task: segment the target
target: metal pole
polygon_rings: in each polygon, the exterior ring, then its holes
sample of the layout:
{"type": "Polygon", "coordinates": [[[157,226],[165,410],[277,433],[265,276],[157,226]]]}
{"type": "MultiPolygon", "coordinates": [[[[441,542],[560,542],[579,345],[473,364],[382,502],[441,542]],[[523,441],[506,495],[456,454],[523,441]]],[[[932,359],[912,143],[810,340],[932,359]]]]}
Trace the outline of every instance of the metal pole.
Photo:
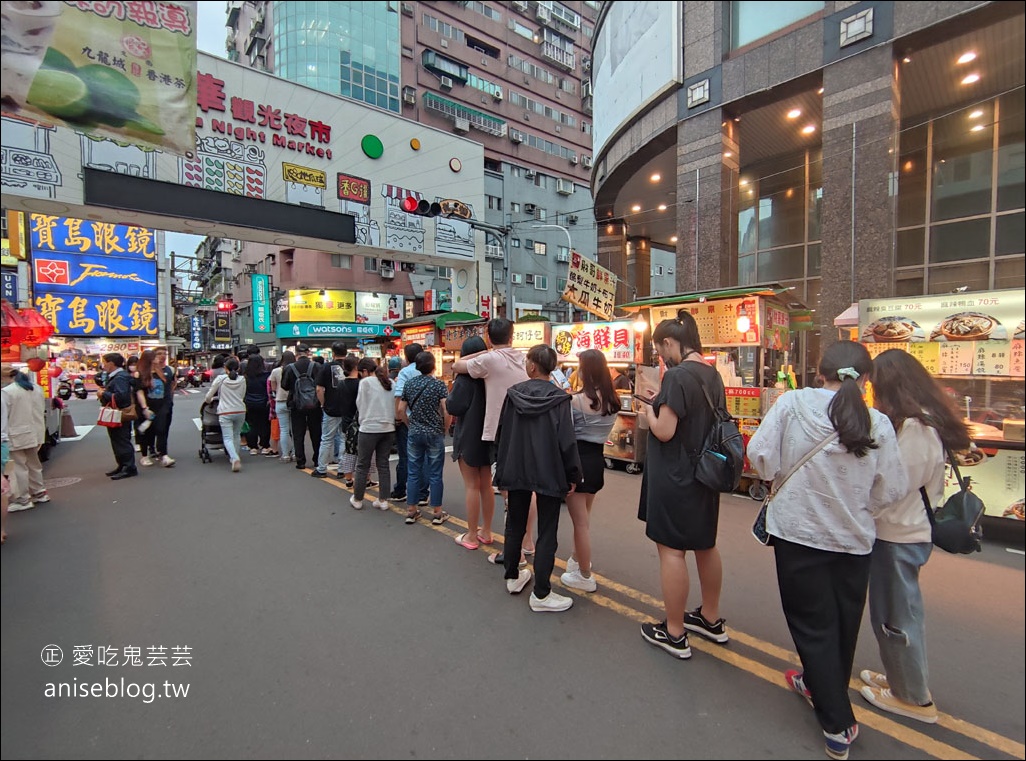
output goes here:
{"type": "MultiPolygon", "coordinates": [[[[571,234],[567,227],[556,224],[536,224],[531,226],[533,229],[543,229],[545,228],[560,229],[566,234],[568,242],[568,251],[572,253],[573,249],[571,234]]],[[[573,323],[573,305],[567,301],[568,314],[567,319],[568,323],[573,323]]]]}

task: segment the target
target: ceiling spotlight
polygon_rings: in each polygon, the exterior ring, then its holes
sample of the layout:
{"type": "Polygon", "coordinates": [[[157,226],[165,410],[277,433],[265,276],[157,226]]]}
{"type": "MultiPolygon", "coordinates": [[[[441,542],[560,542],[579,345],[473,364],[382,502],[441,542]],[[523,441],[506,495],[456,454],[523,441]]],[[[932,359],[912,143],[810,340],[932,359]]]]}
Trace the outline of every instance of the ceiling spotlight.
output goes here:
{"type": "Polygon", "coordinates": [[[800,109],[796,108],[791,110],[787,113],[787,119],[795,119],[801,116],[802,112],[800,109]]]}
{"type": "Polygon", "coordinates": [[[632,212],[640,212],[642,207],[640,205],[636,204],[631,207],[632,212]]]}
{"type": "Polygon", "coordinates": [[[671,242],[676,243],[678,240],[678,236],[675,235],[670,238],[671,242]]]}
{"type": "Polygon", "coordinates": [[[905,64],[911,63],[911,58],[907,56],[906,56],[902,59],[905,64]]]}
{"type": "Polygon", "coordinates": [[[733,156],[732,152],[728,151],[727,151],[723,153],[724,158],[730,158],[733,156]]]}
{"type": "Polygon", "coordinates": [[[659,211],[666,211],[668,207],[667,206],[666,204],[661,204],[657,207],[659,211]]]}
{"type": "Polygon", "coordinates": [[[957,64],[965,64],[971,62],[976,59],[977,55],[975,51],[968,51],[961,55],[957,60],[957,64]]]}
{"type": "Polygon", "coordinates": [[[661,175],[657,173],[655,173],[651,175],[650,180],[652,182],[659,182],[661,179],[661,175]]]}
{"type": "Polygon", "coordinates": [[[746,179],[741,179],[738,184],[742,187],[747,186],[749,181],[746,179]]]}
{"type": "Polygon", "coordinates": [[[971,132],[977,132],[981,131],[985,129],[984,125],[977,124],[979,125],[976,125],[971,128],[971,132]]]}
{"type": "Polygon", "coordinates": [[[968,75],[961,80],[961,85],[969,85],[975,83],[979,81],[981,77],[978,73],[973,73],[968,75]]]}
{"type": "Polygon", "coordinates": [[[820,87],[817,92],[820,96],[821,95],[824,93],[824,88],[822,87],[820,87]]]}
{"type": "Polygon", "coordinates": [[[982,117],[984,113],[982,110],[978,109],[970,113],[968,118],[972,119],[976,119],[982,117]]]}
{"type": "Polygon", "coordinates": [[[816,125],[809,124],[802,128],[801,132],[806,135],[810,135],[816,131],[816,125]]]}

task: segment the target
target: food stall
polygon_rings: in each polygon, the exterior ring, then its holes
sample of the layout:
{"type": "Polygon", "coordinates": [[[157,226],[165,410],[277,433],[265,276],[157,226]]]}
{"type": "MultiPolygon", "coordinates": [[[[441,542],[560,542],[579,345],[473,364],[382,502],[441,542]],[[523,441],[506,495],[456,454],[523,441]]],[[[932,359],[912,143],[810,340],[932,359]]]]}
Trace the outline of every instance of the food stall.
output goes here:
{"type": "MultiPolygon", "coordinates": [[[[859,301],[859,338],[874,357],[887,349],[901,349],[913,355],[947,388],[966,418],[975,447],[955,454],[963,476],[971,476],[973,490],[985,504],[988,518],[1024,521],[1023,506],[1026,493],[1026,447],[1023,440],[1024,400],[1024,356],[1026,352],[1026,323],[1023,319],[1026,295],[1021,289],[868,300],[859,301]]],[[[957,482],[950,470],[946,479],[946,497],[958,490],[957,482]]]]}
{"type": "MultiPolygon", "coordinates": [[[[728,409],[735,418],[746,444],[772,405],[785,390],[798,387],[797,377],[804,374],[803,362],[791,359],[796,355],[797,331],[813,327],[809,311],[792,296],[791,289],[776,285],[761,287],[722,289],[643,299],[618,307],[646,321],[651,331],[665,319],[676,319],[681,312],[688,312],[695,318],[708,362],[716,367],[724,381],[728,409]]],[[[741,486],[752,498],[761,500],[765,495],[765,484],[749,469],[747,463],[741,486]]]]}
{"type": "Polygon", "coordinates": [[[472,320],[448,321],[442,329],[442,344],[440,352],[436,346],[432,351],[436,353],[436,375],[450,385],[453,379],[452,365],[459,358],[463,343],[471,337],[478,336],[484,340],[487,323],[485,318],[476,318],[472,320]]]}
{"type": "Polygon", "coordinates": [[[433,312],[397,321],[394,326],[399,332],[400,352],[411,343],[417,343],[435,355],[436,363],[436,375],[450,382],[452,377],[451,366],[462,342],[461,336],[470,335],[465,332],[468,325],[485,325],[486,321],[478,315],[467,312],[433,312]],[[449,333],[447,345],[446,327],[451,325],[455,329],[449,333]]]}
{"type": "MultiPolygon", "coordinates": [[[[642,333],[638,332],[634,323],[629,321],[593,322],[556,325],[551,328],[552,341],[559,363],[576,367],[579,353],[589,349],[597,349],[604,354],[610,369],[630,367],[640,362],[643,344],[642,333]]],[[[607,467],[612,468],[615,462],[624,462],[628,473],[640,473],[643,467],[647,438],[640,429],[636,403],[628,390],[618,393],[621,408],[605,446],[604,453],[607,467]]]]}

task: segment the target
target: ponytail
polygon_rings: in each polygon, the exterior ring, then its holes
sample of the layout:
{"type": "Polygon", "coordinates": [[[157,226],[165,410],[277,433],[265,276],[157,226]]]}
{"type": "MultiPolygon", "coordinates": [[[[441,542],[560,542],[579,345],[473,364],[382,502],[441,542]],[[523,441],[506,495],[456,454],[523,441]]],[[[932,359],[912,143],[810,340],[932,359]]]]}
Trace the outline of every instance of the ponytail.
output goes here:
{"type": "Polygon", "coordinates": [[[238,377],[238,372],[240,365],[239,361],[236,358],[232,357],[225,361],[224,367],[225,367],[229,379],[235,381],[238,377]]]}
{"type": "Polygon", "coordinates": [[[871,435],[871,418],[862,394],[862,390],[857,381],[862,376],[868,381],[872,374],[873,365],[871,357],[863,345],[850,341],[839,341],[826,348],[820,363],[820,373],[827,382],[840,382],[841,386],[830,403],[828,410],[829,418],[843,446],[857,457],[863,457],[878,446],[871,435]]]}

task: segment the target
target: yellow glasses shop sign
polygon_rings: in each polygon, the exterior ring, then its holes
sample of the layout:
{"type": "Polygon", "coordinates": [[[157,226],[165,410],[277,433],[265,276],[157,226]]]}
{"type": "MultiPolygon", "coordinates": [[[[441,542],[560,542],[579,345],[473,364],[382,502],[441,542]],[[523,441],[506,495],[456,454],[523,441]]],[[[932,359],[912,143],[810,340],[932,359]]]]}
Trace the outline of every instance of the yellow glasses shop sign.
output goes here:
{"type": "Polygon", "coordinates": [[[291,290],[289,294],[289,307],[288,322],[356,322],[356,292],[345,290],[291,290]]]}

